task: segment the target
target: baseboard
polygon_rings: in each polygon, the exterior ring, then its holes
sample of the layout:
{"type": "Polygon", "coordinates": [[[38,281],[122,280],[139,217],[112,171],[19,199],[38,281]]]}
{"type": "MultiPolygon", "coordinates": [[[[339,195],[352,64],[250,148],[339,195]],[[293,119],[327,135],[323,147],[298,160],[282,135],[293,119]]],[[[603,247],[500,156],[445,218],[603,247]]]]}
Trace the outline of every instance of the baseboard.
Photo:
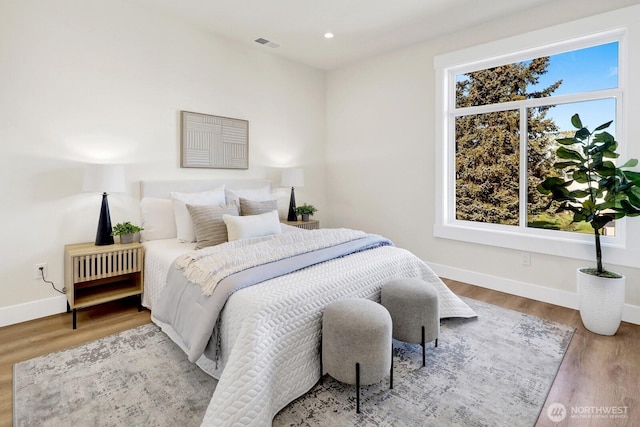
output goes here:
{"type": "MultiPolygon", "coordinates": [[[[510,294],[560,306],[574,309],[578,309],[578,297],[577,293],[564,291],[545,287],[533,284],[465,270],[439,264],[429,263],[428,264],[438,276],[510,294]]],[[[635,324],[640,325],[640,306],[625,304],[623,315],[623,321],[635,324]]]]}
{"type": "Polygon", "coordinates": [[[0,327],[6,326],[48,316],[64,312],[66,312],[66,297],[63,295],[52,297],[38,300],[6,307],[0,307],[0,327]]]}
{"type": "MultiPolygon", "coordinates": [[[[428,263],[438,276],[447,278],[498,291],[560,306],[574,309],[578,309],[578,297],[576,293],[549,288],[537,285],[451,267],[439,264],[428,263]]],[[[6,326],[60,313],[66,311],[66,297],[61,295],[7,307],[0,307],[0,327],[6,326]]],[[[625,304],[623,315],[623,321],[640,325],[640,306],[625,304]]]]}

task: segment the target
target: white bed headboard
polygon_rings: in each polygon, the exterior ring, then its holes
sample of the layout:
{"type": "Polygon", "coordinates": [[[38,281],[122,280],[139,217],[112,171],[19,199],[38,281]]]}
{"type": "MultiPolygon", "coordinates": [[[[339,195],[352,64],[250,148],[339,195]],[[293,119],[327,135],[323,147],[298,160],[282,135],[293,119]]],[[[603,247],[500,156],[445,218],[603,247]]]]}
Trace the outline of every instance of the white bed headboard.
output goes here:
{"type": "Polygon", "coordinates": [[[228,189],[249,189],[267,186],[271,187],[271,181],[264,179],[245,179],[233,180],[213,179],[211,180],[158,180],[140,181],[140,198],[147,197],[163,198],[170,199],[170,192],[181,192],[188,193],[205,191],[214,189],[224,184],[228,189]]]}

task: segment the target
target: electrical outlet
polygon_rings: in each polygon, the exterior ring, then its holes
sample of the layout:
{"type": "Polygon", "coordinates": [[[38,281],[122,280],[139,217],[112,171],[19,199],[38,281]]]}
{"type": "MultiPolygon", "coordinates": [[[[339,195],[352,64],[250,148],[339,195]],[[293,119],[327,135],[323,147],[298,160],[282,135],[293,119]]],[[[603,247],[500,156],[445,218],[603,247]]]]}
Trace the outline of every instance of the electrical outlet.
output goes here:
{"type": "Polygon", "coordinates": [[[527,252],[523,252],[522,254],[521,252],[521,259],[522,265],[529,266],[531,265],[531,254],[527,252]]]}
{"type": "Polygon", "coordinates": [[[44,278],[47,278],[48,274],[48,270],[47,263],[38,263],[40,264],[35,264],[34,277],[34,279],[40,279],[40,281],[43,277],[43,272],[44,274],[44,278]],[[42,267],[43,271],[41,272],[40,270],[42,267]]]}

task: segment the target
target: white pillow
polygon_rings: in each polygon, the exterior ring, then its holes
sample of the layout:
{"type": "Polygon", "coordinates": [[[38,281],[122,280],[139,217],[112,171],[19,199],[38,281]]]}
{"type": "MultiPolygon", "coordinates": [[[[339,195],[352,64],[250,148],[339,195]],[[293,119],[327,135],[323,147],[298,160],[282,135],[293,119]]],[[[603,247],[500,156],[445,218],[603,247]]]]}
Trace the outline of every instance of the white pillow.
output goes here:
{"type": "Polygon", "coordinates": [[[226,203],[229,204],[234,202],[240,207],[239,200],[241,198],[246,199],[254,201],[268,201],[274,199],[269,185],[257,188],[249,189],[245,189],[233,190],[225,189],[226,197],[226,203]]]}
{"type": "Polygon", "coordinates": [[[192,242],[196,241],[195,233],[192,219],[186,207],[186,204],[195,205],[221,205],[225,204],[225,194],[224,185],[213,190],[196,193],[185,193],[171,192],[174,210],[177,235],[178,240],[184,242],[192,242]]]}
{"type": "Polygon", "coordinates": [[[142,227],[143,229],[140,234],[143,241],[162,239],[176,238],[177,234],[176,229],[176,224],[173,205],[171,200],[158,198],[144,197],[140,201],[142,227]]]}
{"type": "Polygon", "coordinates": [[[227,227],[228,239],[230,241],[238,240],[253,237],[257,237],[277,234],[281,234],[281,227],[277,210],[262,214],[247,216],[241,216],[223,215],[222,218],[227,227]]]}

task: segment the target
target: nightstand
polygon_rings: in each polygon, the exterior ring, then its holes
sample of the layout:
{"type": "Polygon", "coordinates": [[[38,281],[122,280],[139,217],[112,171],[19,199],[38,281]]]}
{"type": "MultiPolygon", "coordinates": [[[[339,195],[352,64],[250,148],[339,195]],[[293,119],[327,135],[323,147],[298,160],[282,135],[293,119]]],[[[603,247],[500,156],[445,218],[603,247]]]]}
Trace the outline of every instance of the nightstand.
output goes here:
{"type": "Polygon", "coordinates": [[[281,223],[300,228],[309,230],[316,229],[320,229],[319,222],[320,221],[311,219],[308,221],[293,221],[281,220],[281,223]]]}
{"type": "Polygon", "coordinates": [[[143,273],[144,247],[139,243],[121,244],[117,243],[112,245],[98,246],[92,243],[69,244],[65,246],[65,290],[68,302],[68,312],[73,312],[73,329],[76,329],[76,313],[77,309],[91,306],[131,296],[138,295],[138,310],[141,311],[141,296],[143,292],[143,273]]]}

